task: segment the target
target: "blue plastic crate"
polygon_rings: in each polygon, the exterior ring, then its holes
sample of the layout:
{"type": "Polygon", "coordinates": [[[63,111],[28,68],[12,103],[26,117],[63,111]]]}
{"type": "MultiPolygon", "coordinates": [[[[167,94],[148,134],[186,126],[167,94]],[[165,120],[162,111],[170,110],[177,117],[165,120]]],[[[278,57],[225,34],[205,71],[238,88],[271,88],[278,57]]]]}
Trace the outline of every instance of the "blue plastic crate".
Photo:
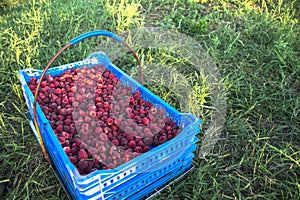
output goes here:
{"type": "MultiPolygon", "coordinates": [[[[86,66],[90,67],[101,64],[115,74],[123,84],[131,86],[133,92],[140,90],[143,99],[150,102],[158,108],[164,108],[166,115],[182,127],[181,133],[171,140],[111,170],[98,170],[84,176],[80,175],[76,167],[72,164],[63,150],[48,121],[38,104],[37,107],[37,118],[41,133],[44,137],[44,145],[62,182],[73,199],[107,199],[111,200],[122,199],[140,199],[149,196],[150,194],[186,171],[192,166],[192,160],[194,156],[193,151],[195,152],[197,139],[196,134],[200,132],[200,128],[201,120],[191,114],[181,113],[165,102],[110,62],[106,54],[99,52],[92,54],[85,60],[52,68],[46,72],[54,76],[62,74],[65,70],[86,66]]],[[[33,102],[34,98],[27,84],[31,77],[35,77],[38,79],[42,72],[41,70],[29,69],[25,69],[18,72],[24,96],[32,119],[33,117],[33,102]]],[[[37,138],[35,128],[31,120],[31,126],[37,138]]]]}

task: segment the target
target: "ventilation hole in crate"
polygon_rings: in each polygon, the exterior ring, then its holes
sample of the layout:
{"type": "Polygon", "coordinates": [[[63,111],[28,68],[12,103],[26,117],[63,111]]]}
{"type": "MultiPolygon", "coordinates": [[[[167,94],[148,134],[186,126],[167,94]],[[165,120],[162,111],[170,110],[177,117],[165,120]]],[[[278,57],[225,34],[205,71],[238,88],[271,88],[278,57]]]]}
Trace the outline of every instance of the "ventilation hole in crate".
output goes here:
{"type": "Polygon", "coordinates": [[[151,179],[152,179],[152,176],[148,177],[151,179]]]}
{"type": "Polygon", "coordinates": [[[164,167],[164,171],[165,170],[168,168],[164,167]]]}
{"type": "Polygon", "coordinates": [[[152,158],[150,158],[149,161],[152,162],[152,158]]]}
{"type": "Polygon", "coordinates": [[[181,146],[183,146],[183,142],[181,142],[181,146]]]}
{"type": "Polygon", "coordinates": [[[107,183],[104,183],[104,187],[108,186],[107,185],[107,183]]]}
{"type": "Polygon", "coordinates": [[[136,183],[137,188],[139,185],[139,183],[136,183]]]}
{"type": "Polygon", "coordinates": [[[126,171],[125,173],[123,173],[124,178],[127,174],[126,171]]]}
{"type": "Polygon", "coordinates": [[[166,150],[166,154],[168,154],[168,150],[166,150]]]}
{"type": "Polygon", "coordinates": [[[131,190],[133,190],[134,189],[133,185],[130,189],[131,190]]]}
{"type": "Polygon", "coordinates": [[[169,168],[171,168],[171,164],[170,163],[169,168]]]}
{"type": "Polygon", "coordinates": [[[174,160],[173,165],[176,165],[176,162],[174,160]]]}
{"type": "Polygon", "coordinates": [[[158,156],[156,154],[155,159],[158,159],[158,156]]]}
{"type": "Polygon", "coordinates": [[[125,193],[129,192],[127,191],[129,190],[125,190],[125,193]]]}
{"type": "Polygon", "coordinates": [[[176,144],[176,148],[178,148],[178,144],[176,144]]]}
{"type": "Polygon", "coordinates": [[[171,151],[173,151],[173,147],[171,147],[171,151]]]}
{"type": "Polygon", "coordinates": [[[163,156],[163,154],[162,152],[160,156],[163,156]]]}
{"type": "Polygon", "coordinates": [[[145,180],[143,180],[142,183],[145,183],[145,180]]]}
{"type": "Polygon", "coordinates": [[[142,163],[142,166],[146,165],[144,164],[146,163],[142,163]]]}
{"type": "Polygon", "coordinates": [[[159,174],[160,173],[163,171],[159,170],[159,174]]]}
{"type": "Polygon", "coordinates": [[[116,197],[113,197],[113,200],[116,200],[116,197]]]}
{"type": "Polygon", "coordinates": [[[118,181],[120,178],[120,176],[117,176],[118,181]]]}
{"type": "Polygon", "coordinates": [[[112,183],[115,181],[112,179],[109,181],[112,183]]]}
{"type": "Polygon", "coordinates": [[[131,168],[130,173],[132,173],[132,169],[131,168]]]}
{"type": "Polygon", "coordinates": [[[140,166],[136,166],[136,171],[139,167],[140,166]]]}

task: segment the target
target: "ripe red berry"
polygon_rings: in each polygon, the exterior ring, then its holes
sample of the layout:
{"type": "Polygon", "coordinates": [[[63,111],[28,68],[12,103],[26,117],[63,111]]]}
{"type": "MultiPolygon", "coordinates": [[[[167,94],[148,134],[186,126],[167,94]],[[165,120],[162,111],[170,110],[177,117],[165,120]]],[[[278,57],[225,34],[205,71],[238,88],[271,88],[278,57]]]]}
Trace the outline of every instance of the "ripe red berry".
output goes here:
{"type": "Polygon", "coordinates": [[[144,137],[149,138],[153,138],[154,136],[154,135],[150,130],[149,132],[145,132],[144,135],[144,137]]]}
{"type": "Polygon", "coordinates": [[[134,136],[132,135],[127,135],[126,137],[128,141],[134,141],[134,136]]]}
{"type": "Polygon", "coordinates": [[[59,142],[62,144],[66,143],[65,142],[65,137],[58,137],[59,142]]]}
{"type": "Polygon", "coordinates": [[[102,133],[99,134],[99,136],[100,140],[104,142],[108,140],[108,136],[106,134],[102,132],[102,133]]]}
{"type": "Polygon", "coordinates": [[[146,117],[142,119],[143,124],[145,124],[147,126],[150,122],[149,118],[146,117]]]}
{"type": "Polygon", "coordinates": [[[92,110],[90,111],[89,112],[89,116],[93,118],[96,117],[96,112],[92,110]]]}
{"type": "Polygon", "coordinates": [[[102,145],[100,145],[100,147],[99,145],[97,149],[98,151],[98,152],[102,153],[106,152],[106,148],[102,145]]]}
{"type": "Polygon", "coordinates": [[[155,147],[159,145],[159,141],[157,140],[153,140],[152,146],[153,145],[155,147]]]}
{"type": "Polygon", "coordinates": [[[106,120],[107,125],[109,125],[109,126],[113,124],[113,119],[109,118],[106,120]]]}
{"type": "Polygon", "coordinates": [[[68,105],[69,103],[69,99],[68,98],[64,98],[61,100],[64,105],[68,105]]]}
{"type": "Polygon", "coordinates": [[[53,77],[49,74],[47,76],[46,74],[46,79],[48,82],[52,82],[53,81],[53,77]]]}
{"type": "Polygon", "coordinates": [[[127,159],[123,161],[128,162],[132,156],[132,152],[126,151],[125,153],[124,151],[124,157],[127,159]]]}
{"type": "Polygon", "coordinates": [[[120,142],[121,145],[124,146],[128,144],[128,140],[126,138],[122,138],[120,142]]]}
{"type": "Polygon", "coordinates": [[[136,146],[136,142],[133,140],[132,140],[128,142],[128,147],[132,148],[133,150],[136,146]]]}
{"type": "Polygon", "coordinates": [[[113,78],[112,79],[113,83],[118,83],[118,79],[115,77],[113,78]]]}
{"type": "Polygon", "coordinates": [[[153,115],[156,115],[158,111],[157,110],[155,107],[153,107],[150,109],[150,113],[153,115]]]}
{"type": "Polygon", "coordinates": [[[77,91],[77,86],[74,86],[70,88],[70,91],[74,93],[77,91]]]}
{"type": "Polygon", "coordinates": [[[167,141],[167,137],[166,136],[163,136],[159,137],[159,143],[162,144],[166,142],[167,141]]]}
{"type": "Polygon", "coordinates": [[[42,93],[40,91],[39,96],[39,98],[44,99],[45,99],[46,96],[42,93]]]}
{"type": "Polygon", "coordinates": [[[90,93],[87,93],[86,95],[86,99],[93,99],[94,97],[94,95],[90,93]]]}
{"type": "Polygon", "coordinates": [[[120,153],[116,151],[111,151],[111,156],[113,159],[117,159],[121,157],[120,153]]]}
{"type": "Polygon", "coordinates": [[[108,71],[106,71],[103,73],[103,77],[107,78],[109,76],[110,72],[108,71]]]}
{"type": "Polygon", "coordinates": [[[54,91],[54,95],[55,94],[57,95],[62,94],[62,90],[60,88],[56,88],[54,91]]]}
{"type": "Polygon", "coordinates": [[[150,150],[150,147],[149,146],[145,146],[144,145],[143,150],[144,153],[150,150]]]}
{"type": "Polygon", "coordinates": [[[107,134],[111,132],[109,131],[111,131],[109,127],[104,127],[103,129],[106,134],[107,132],[107,134]]]}
{"type": "MultiPolygon", "coordinates": [[[[100,95],[101,95],[102,91],[102,89],[96,89],[95,92],[95,94],[100,95]]],[[[102,99],[101,96],[100,99],[102,99]]]]}
{"type": "Polygon", "coordinates": [[[167,138],[169,140],[171,140],[173,137],[173,135],[168,135],[167,138]]]}
{"type": "Polygon", "coordinates": [[[134,158],[140,155],[141,155],[141,153],[135,152],[133,152],[132,157],[134,158]]]}
{"type": "Polygon", "coordinates": [[[165,129],[167,132],[172,130],[171,126],[166,126],[165,129]]]}
{"type": "Polygon", "coordinates": [[[70,147],[64,147],[63,149],[68,156],[71,151],[70,147]]]}
{"type": "Polygon", "coordinates": [[[147,138],[143,139],[144,144],[147,146],[151,146],[153,142],[153,139],[151,138],[147,138]]]}
{"type": "Polygon", "coordinates": [[[69,160],[74,164],[76,164],[78,160],[77,159],[75,156],[69,156],[69,160]]]}
{"type": "Polygon", "coordinates": [[[88,154],[87,153],[84,149],[80,149],[78,154],[78,158],[79,160],[86,159],[88,158],[88,154]]]}
{"type": "Polygon", "coordinates": [[[88,166],[88,161],[86,160],[80,160],[78,164],[78,165],[81,170],[85,170],[88,166]]]}
{"type": "Polygon", "coordinates": [[[70,135],[70,134],[64,131],[62,131],[62,135],[65,139],[69,139],[70,135]]]}
{"type": "Polygon", "coordinates": [[[93,155],[94,160],[93,160],[95,163],[99,163],[100,161],[100,157],[99,156],[95,154],[96,155],[93,155]]]}
{"type": "Polygon", "coordinates": [[[104,161],[105,163],[107,159],[107,155],[106,154],[102,152],[102,153],[99,154],[100,160],[103,164],[104,161]]]}
{"type": "Polygon", "coordinates": [[[81,149],[87,149],[88,147],[88,145],[84,142],[82,140],[82,142],[79,147],[81,149]]]}
{"type": "Polygon", "coordinates": [[[134,130],[130,127],[128,126],[123,129],[125,133],[129,134],[130,135],[133,131],[134,130]]]}
{"type": "Polygon", "coordinates": [[[84,120],[86,123],[90,123],[92,121],[91,117],[87,116],[86,117],[85,115],[84,120]]]}
{"type": "Polygon", "coordinates": [[[88,150],[88,151],[91,155],[95,155],[97,153],[97,149],[93,147],[88,150]]]}
{"type": "Polygon", "coordinates": [[[56,129],[58,132],[63,130],[63,125],[59,124],[56,128],[56,129]]]}
{"type": "Polygon", "coordinates": [[[110,106],[109,102],[104,102],[103,105],[104,108],[109,108],[110,106]]]}
{"type": "Polygon", "coordinates": [[[109,79],[111,79],[115,78],[114,74],[112,73],[109,74],[109,79]]]}
{"type": "Polygon", "coordinates": [[[32,85],[36,84],[36,78],[34,77],[32,78],[30,78],[29,84],[33,84],[32,85]]]}
{"type": "Polygon", "coordinates": [[[165,124],[169,125],[172,121],[171,118],[169,118],[169,117],[165,119],[165,124]]]}
{"type": "Polygon", "coordinates": [[[71,119],[68,119],[64,120],[64,122],[65,125],[69,125],[73,122],[72,121],[71,119]]]}
{"type": "Polygon", "coordinates": [[[112,142],[113,145],[118,146],[119,144],[119,140],[115,139],[113,139],[112,142]]]}
{"type": "Polygon", "coordinates": [[[144,147],[145,145],[143,141],[141,140],[136,144],[140,147],[144,147]]]}
{"type": "Polygon", "coordinates": [[[119,129],[118,126],[113,124],[114,125],[111,125],[112,132],[113,131],[117,131],[119,129]]]}
{"type": "Polygon", "coordinates": [[[100,127],[96,127],[95,129],[95,133],[98,134],[99,134],[103,133],[103,129],[100,127]]]}
{"type": "Polygon", "coordinates": [[[75,99],[77,102],[82,102],[83,100],[83,96],[80,94],[76,94],[75,99]]]}
{"type": "Polygon", "coordinates": [[[75,138],[73,142],[75,143],[78,148],[81,144],[82,142],[83,141],[78,138],[75,138]]]}

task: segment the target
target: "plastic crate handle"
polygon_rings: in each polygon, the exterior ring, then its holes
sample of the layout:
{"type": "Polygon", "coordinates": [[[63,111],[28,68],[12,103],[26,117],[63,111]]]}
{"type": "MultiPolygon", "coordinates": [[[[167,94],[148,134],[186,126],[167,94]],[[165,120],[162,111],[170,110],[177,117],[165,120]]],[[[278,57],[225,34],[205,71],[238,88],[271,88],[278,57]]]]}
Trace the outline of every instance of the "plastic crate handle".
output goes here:
{"type": "Polygon", "coordinates": [[[53,62],[58,58],[61,53],[71,46],[72,46],[88,38],[96,36],[105,36],[110,37],[119,42],[123,44],[128,48],[135,58],[138,64],[140,71],[141,80],[142,86],[144,83],[143,74],[141,64],[139,59],[137,55],[133,49],[125,42],[118,36],[108,31],[102,30],[96,30],[94,31],[88,32],[81,35],[71,40],[69,44],[65,45],[62,49],[60,49],[57,53],[49,62],[43,71],[39,79],[34,97],[33,108],[34,122],[38,135],[39,140],[42,148],[43,153],[46,159],[50,162],[48,155],[45,148],[43,140],[43,136],[41,135],[40,130],[38,124],[36,110],[36,106],[39,88],[42,80],[45,74],[50,67],[53,62]]]}
{"type": "Polygon", "coordinates": [[[71,44],[74,45],[83,40],[94,36],[105,36],[110,37],[121,43],[124,41],[118,36],[108,31],[102,30],[95,30],[97,31],[93,31],[85,33],[75,38],[70,41],[71,44]]]}

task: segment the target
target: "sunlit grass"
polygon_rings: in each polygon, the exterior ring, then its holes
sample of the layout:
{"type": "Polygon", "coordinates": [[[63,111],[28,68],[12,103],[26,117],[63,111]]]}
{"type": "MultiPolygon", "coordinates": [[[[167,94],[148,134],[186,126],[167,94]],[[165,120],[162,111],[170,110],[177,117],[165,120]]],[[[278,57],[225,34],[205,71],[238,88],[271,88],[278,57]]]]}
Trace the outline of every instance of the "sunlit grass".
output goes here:
{"type": "Polygon", "coordinates": [[[141,12],[141,5],[139,1],[123,0],[106,0],[105,3],[106,10],[108,13],[110,17],[112,24],[114,24],[117,31],[121,31],[127,29],[130,27],[142,26],[143,18],[140,14],[141,12]]]}
{"type": "MultiPolygon", "coordinates": [[[[226,122],[221,140],[216,145],[213,152],[204,159],[194,158],[195,170],[185,179],[167,189],[158,199],[297,199],[300,194],[300,148],[300,121],[299,114],[300,110],[299,83],[300,72],[299,6],[298,1],[249,0],[217,1],[180,0],[154,1],[107,0],[101,3],[93,1],[56,1],[34,0],[0,9],[0,67],[1,76],[0,81],[1,96],[0,105],[0,197],[4,199],[67,199],[55,176],[44,159],[39,146],[25,118],[26,108],[16,71],[28,67],[42,69],[57,51],[75,37],[85,32],[97,29],[106,29],[114,32],[148,25],[172,28],[194,37],[208,52],[216,64],[222,76],[228,103],[226,122]],[[147,16],[159,16],[159,21],[147,16]]],[[[138,50],[139,54],[145,62],[177,67],[179,71],[184,67],[188,69],[181,77],[175,74],[169,78],[180,88],[179,81],[186,77],[193,91],[189,108],[191,112],[199,114],[204,120],[208,119],[211,101],[206,76],[200,73],[195,73],[191,65],[185,59],[165,50],[158,52],[138,50]]],[[[55,65],[69,63],[83,59],[92,51],[99,40],[95,38],[79,44],[64,53],[55,65]]],[[[176,91],[161,86],[166,84],[161,78],[148,87],[176,108],[183,109],[177,101],[176,91]]]]}

